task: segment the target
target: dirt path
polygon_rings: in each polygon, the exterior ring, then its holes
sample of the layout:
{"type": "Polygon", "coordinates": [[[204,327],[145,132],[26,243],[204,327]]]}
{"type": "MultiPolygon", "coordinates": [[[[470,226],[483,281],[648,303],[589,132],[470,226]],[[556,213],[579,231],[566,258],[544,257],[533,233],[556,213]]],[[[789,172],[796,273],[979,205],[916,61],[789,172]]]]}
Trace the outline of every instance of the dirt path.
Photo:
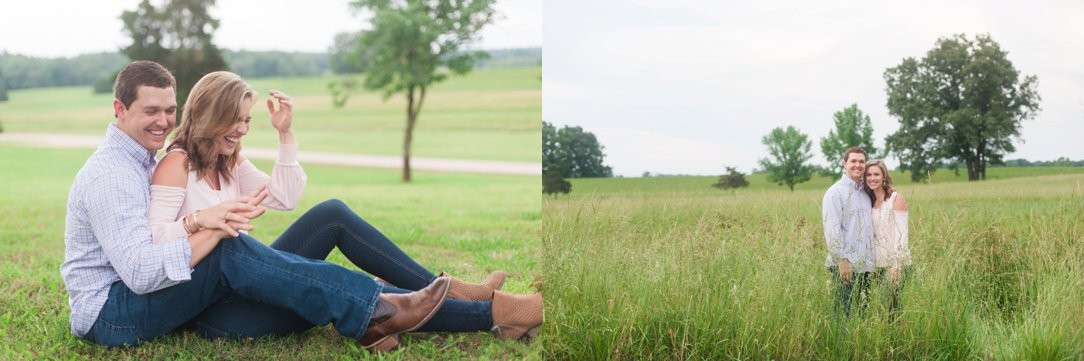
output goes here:
{"type": "MultiPolygon", "coordinates": [[[[430,158],[413,157],[411,161],[414,170],[469,173],[524,175],[541,175],[541,167],[540,163],[430,158]]],[[[328,152],[307,151],[303,149],[299,154],[299,161],[305,164],[320,164],[400,169],[402,161],[401,157],[328,152]]],[[[103,140],[102,136],[80,135],[61,135],[30,133],[0,133],[0,142],[17,143],[38,147],[61,148],[96,148],[103,140]]],[[[242,151],[246,157],[253,159],[274,160],[277,155],[277,149],[245,147],[242,151]]]]}

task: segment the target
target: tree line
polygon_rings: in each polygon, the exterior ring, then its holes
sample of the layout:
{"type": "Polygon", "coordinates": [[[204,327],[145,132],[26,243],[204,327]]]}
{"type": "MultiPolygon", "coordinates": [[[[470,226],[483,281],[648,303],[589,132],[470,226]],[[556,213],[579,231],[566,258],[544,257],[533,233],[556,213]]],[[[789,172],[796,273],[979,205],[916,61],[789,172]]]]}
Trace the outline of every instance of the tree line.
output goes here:
{"type": "MultiPolygon", "coordinates": [[[[72,57],[42,58],[6,52],[0,52],[0,100],[4,100],[5,90],[11,90],[46,87],[93,85],[97,88],[105,87],[105,92],[111,91],[113,76],[131,60],[120,52],[103,52],[83,54],[72,57]]],[[[335,68],[332,63],[335,58],[332,53],[234,50],[222,49],[222,57],[230,70],[246,78],[309,76],[353,73],[360,72],[349,68],[335,68]]],[[[489,57],[478,62],[477,69],[537,66],[541,65],[541,48],[487,50],[489,57]]]]}
{"type": "MultiPolygon", "coordinates": [[[[842,165],[841,155],[848,146],[861,146],[870,152],[870,159],[893,155],[900,160],[899,168],[909,172],[912,181],[927,179],[942,166],[954,171],[965,168],[970,182],[985,180],[987,167],[1004,163],[1003,156],[1015,150],[1014,141],[1020,138],[1021,122],[1035,117],[1040,108],[1036,76],[1022,75],[1007,58],[1007,53],[988,35],[978,35],[971,39],[962,34],[938,39],[933,49],[920,59],[909,57],[884,72],[889,114],[897,118],[901,127],[886,137],[883,151],[874,147],[870,119],[853,105],[835,114],[835,130],[821,140],[821,150],[830,163],[823,168],[827,174],[837,174],[842,165]]],[[[792,191],[795,184],[808,181],[816,167],[809,163],[811,143],[807,136],[792,126],[775,128],[761,140],[769,149],[769,157],[761,159],[759,163],[769,175],[771,181],[787,185],[792,191]]]]}

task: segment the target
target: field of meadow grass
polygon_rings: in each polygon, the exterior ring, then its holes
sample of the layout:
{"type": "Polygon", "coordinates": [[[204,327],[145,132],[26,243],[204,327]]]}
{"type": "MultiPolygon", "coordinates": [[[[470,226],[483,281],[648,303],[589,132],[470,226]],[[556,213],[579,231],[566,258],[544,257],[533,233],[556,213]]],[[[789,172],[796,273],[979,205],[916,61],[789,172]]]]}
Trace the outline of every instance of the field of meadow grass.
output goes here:
{"type": "MultiPolygon", "coordinates": [[[[413,155],[417,157],[539,162],[541,151],[541,67],[477,70],[463,77],[453,77],[429,90],[414,133],[413,155]]],[[[405,100],[401,94],[384,101],[381,93],[361,92],[354,94],[344,108],[334,109],[327,85],[337,77],[300,77],[296,78],[261,78],[247,79],[259,95],[252,113],[253,126],[245,140],[247,146],[274,147],[277,141],[275,130],[269,124],[265,102],[269,89],[280,90],[290,95],[295,105],[294,127],[298,142],[308,150],[383,155],[401,155],[405,122],[405,100]]],[[[52,133],[104,135],[104,127],[112,118],[112,94],[92,94],[90,86],[28,89],[9,91],[10,100],[0,104],[0,117],[6,133],[52,133]]]]}
{"type": "MultiPolygon", "coordinates": [[[[386,355],[370,355],[326,325],[292,337],[231,341],[207,341],[189,332],[178,332],[131,349],[105,349],[77,339],[69,333],[67,296],[58,270],[64,255],[63,233],[66,197],[72,179],[92,150],[18,148],[0,144],[0,182],[7,191],[0,194],[0,359],[108,358],[113,359],[468,359],[539,359],[542,351],[542,343],[499,342],[487,333],[457,334],[413,334],[404,337],[404,348],[386,355]]],[[[502,269],[511,273],[504,289],[518,293],[534,292],[541,275],[541,236],[540,187],[537,177],[479,175],[417,172],[414,184],[405,185],[398,181],[397,171],[325,166],[305,166],[310,182],[297,209],[287,212],[271,211],[255,222],[254,236],[268,244],[309,207],[329,198],[340,198],[430,270],[445,271],[469,280],[480,280],[492,270],[502,269]]],[[[356,269],[337,250],[329,260],[356,269]]],[[[270,170],[271,162],[256,161],[256,166],[270,170]]]]}
{"type": "Polygon", "coordinates": [[[1079,360],[1084,354],[1084,213],[1084,169],[1032,169],[990,168],[987,182],[969,183],[947,171],[936,172],[932,184],[911,183],[904,174],[894,174],[898,188],[907,198],[910,208],[910,247],[914,261],[901,294],[902,309],[895,323],[889,323],[884,284],[874,283],[869,308],[847,319],[833,313],[831,276],[822,265],[826,254],[820,212],[822,193],[837,178],[817,177],[790,190],[767,182],[762,174],[749,176],[750,188],[725,192],[709,187],[718,177],[572,179],[572,194],[543,198],[543,275],[547,283],[546,358],[563,360],[722,359],[892,359],[1079,360]]]}

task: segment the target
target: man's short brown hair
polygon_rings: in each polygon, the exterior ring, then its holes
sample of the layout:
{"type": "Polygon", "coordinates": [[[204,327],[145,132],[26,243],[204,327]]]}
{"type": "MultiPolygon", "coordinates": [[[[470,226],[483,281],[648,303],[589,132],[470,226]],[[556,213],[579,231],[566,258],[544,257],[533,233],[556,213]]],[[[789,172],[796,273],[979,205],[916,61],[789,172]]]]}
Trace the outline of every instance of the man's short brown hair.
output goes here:
{"type": "Polygon", "coordinates": [[[868,154],[862,147],[856,146],[847,149],[844,153],[843,158],[843,162],[846,163],[849,159],[849,155],[853,153],[859,153],[863,154],[867,161],[869,158],[868,154]]]}
{"type": "Polygon", "coordinates": [[[158,88],[171,88],[176,90],[176,82],[174,76],[163,66],[157,63],[150,61],[134,61],[129,64],[119,72],[114,84],[114,94],[116,99],[120,100],[127,110],[135,100],[136,102],[137,91],[140,86],[150,86],[158,88]]]}

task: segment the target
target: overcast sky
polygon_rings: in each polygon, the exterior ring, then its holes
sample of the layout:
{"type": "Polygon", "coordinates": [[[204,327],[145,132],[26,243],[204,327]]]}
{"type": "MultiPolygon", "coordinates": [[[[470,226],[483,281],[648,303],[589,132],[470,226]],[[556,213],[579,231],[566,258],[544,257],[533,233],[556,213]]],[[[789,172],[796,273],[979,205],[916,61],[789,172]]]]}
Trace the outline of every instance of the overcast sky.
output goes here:
{"type": "MultiPolygon", "coordinates": [[[[53,0],[0,0],[0,51],[45,57],[71,56],[92,52],[115,51],[131,42],[123,32],[123,25],[118,16],[126,10],[134,10],[141,0],[95,0],[91,1],[53,0]]],[[[347,0],[218,0],[211,14],[220,20],[220,26],[213,36],[218,47],[234,50],[272,50],[318,52],[327,51],[336,33],[361,30],[365,23],[360,15],[351,13],[347,0]]],[[[540,47],[542,43],[542,0],[498,0],[496,6],[503,17],[483,31],[483,40],[476,48],[488,49],[518,47],[540,47]]],[[[151,4],[160,5],[163,0],[151,0],[151,4]]]]}
{"type": "Polygon", "coordinates": [[[1084,155],[1084,1],[919,1],[897,2],[865,1],[747,1],[743,2],[622,0],[618,1],[546,0],[544,6],[546,48],[543,119],[553,124],[581,126],[596,135],[605,147],[606,162],[621,176],[638,176],[645,172],[673,174],[721,174],[726,164],[748,173],[767,152],[760,139],[773,128],[793,125],[811,137],[815,163],[825,163],[818,142],[833,128],[832,114],[854,103],[871,118],[878,147],[899,123],[887,114],[883,72],[908,57],[922,58],[939,38],[958,33],[988,33],[1008,54],[1008,58],[1022,74],[1038,76],[1042,110],[1035,119],[1022,123],[1023,142],[1006,159],[1054,160],[1062,155],[1079,161],[1084,155]]]}

